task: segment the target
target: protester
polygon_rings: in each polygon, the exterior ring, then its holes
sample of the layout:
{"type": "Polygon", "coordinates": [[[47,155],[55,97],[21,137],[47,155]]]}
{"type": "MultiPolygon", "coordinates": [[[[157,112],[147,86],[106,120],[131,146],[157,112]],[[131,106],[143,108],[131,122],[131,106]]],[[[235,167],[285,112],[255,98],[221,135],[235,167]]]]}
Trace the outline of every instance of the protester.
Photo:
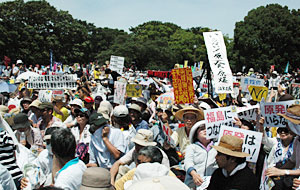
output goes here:
{"type": "Polygon", "coordinates": [[[43,132],[47,128],[48,128],[55,122],[61,122],[61,119],[57,118],[58,117],[53,116],[53,104],[48,102],[44,102],[40,104],[38,108],[40,111],[42,116],[42,120],[37,123],[37,128],[38,128],[43,132]]]}
{"type": "Polygon", "coordinates": [[[237,137],[229,135],[225,135],[221,137],[220,142],[218,146],[211,146],[217,150],[216,161],[219,167],[212,175],[209,185],[207,189],[209,190],[224,189],[224,190],[237,189],[249,190],[258,189],[259,185],[257,179],[253,173],[248,167],[246,163],[246,157],[251,155],[243,152],[242,151],[243,140],[237,137]]]}
{"type": "Polygon", "coordinates": [[[137,132],[138,131],[141,129],[149,129],[148,123],[144,120],[142,118],[142,113],[141,108],[140,106],[136,104],[132,104],[128,109],[129,109],[129,114],[131,118],[132,123],[134,126],[137,132]]]}
{"type": "Polygon", "coordinates": [[[92,168],[87,168],[84,173],[82,178],[82,182],[80,188],[80,190],[92,190],[90,189],[97,190],[114,190],[114,188],[110,183],[110,174],[108,170],[100,167],[90,167],[92,168]]]}
{"type": "Polygon", "coordinates": [[[53,116],[61,120],[61,122],[64,122],[67,118],[69,116],[69,112],[68,111],[64,106],[63,97],[61,96],[57,96],[53,98],[54,107],[53,116]]]}
{"type": "Polygon", "coordinates": [[[31,123],[32,126],[36,128],[37,127],[37,123],[42,120],[41,113],[41,112],[38,107],[39,107],[41,103],[39,100],[35,100],[29,105],[29,109],[30,109],[32,113],[30,114],[29,119],[31,123]]]}

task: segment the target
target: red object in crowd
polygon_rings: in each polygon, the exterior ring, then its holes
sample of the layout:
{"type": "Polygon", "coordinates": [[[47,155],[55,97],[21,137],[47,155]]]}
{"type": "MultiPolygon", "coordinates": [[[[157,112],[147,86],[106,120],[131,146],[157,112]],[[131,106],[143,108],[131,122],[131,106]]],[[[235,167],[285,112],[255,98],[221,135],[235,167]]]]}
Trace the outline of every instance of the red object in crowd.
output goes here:
{"type": "Polygon", "coordinates": [[[14,104],[8,106],[9,111],[13,110],[12,109],[16,108],[16,105],[12,105],[14,104]]]}
{"type": "Polygon", "coordinates": [[[9,57],[5,56],[4,57],[4,63],[7,68],[8,64],[12,61],[11,60],[9,57]]]}
{"type": "Polygon", "coordinates": [[[89,97],[84,98],[84,101],[88,103],[94,103],[94,99],[92,97],[88,96],[89,97]]]}
{"type": "Polygon", "coordinates": [[[184,127],[184,123],[179,123],[178,127],[180,127],[178,128],[184,127]]]}

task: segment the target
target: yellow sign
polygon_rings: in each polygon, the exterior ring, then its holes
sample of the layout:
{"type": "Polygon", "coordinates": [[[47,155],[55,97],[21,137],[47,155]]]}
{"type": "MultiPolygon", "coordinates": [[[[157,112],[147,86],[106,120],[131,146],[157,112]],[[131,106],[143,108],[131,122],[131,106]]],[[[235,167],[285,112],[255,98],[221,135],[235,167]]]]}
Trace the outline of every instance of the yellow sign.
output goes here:
{"type": "Polygon", "coordinates": [[[187,68],[188,66],[188,61],[186,59],[184,62],[184,68],[187,68]]]}
{"type": "Polygon", "coordinates": [[[248,89],[253,100],[256,101],[261,101],[261,100],[263,96],[265,100],[266,99],[268,94],[268,89],[267,87],[259,86],[249,86],[248,89]]]}
{"type": "Polygon", "coordinates": [[[203,61],[200,61],[200,66],[199,70],[202,70],[203,65],[203,61]]]}
{"type": "Polygon", "coordinates": [[[128,97],[141,97],[142,93],[142,86],[139,84],[127,84],[126,88],[126,92],[128,97]]]}
{"type": "Polygon", "coordinates": [[[226,93],[221,93],[223,94],[218,94],[220,102],[221,101],[223,100],[226,99],[226,93]]]}

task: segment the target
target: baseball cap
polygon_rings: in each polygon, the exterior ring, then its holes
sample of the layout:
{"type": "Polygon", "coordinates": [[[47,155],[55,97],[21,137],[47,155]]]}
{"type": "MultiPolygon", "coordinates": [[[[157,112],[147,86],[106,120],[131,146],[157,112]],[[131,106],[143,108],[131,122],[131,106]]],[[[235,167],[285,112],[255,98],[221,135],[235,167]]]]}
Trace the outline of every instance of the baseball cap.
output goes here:
{"type": "Polygon", "coordinates": [[[82,113],[86,114],[88,118],[90,115],[90,111],[89,110],[85,108],[80,108],[82,109],[76,109],[74,110],[75,114],[82,113]]]}
{"type": "Polygon", "coordinates": [[[129,108],[127,109],[132,110],[134,110],[141,114],[142,114],[141,109],[141,107],[139,105],[135,104],[131,104],[129,108]]]}
{"type": "Polygon", "coordinates": [[[83,103],[81,99],[76,98],[76,99],[73,100],[68,104],[73,105],[78,105],[81,109],[83,107],[83,103]]]}
{"type": "Polygon", "coordinates": [[[89,97],[84,98],[84,101],[88,103],[94,103],[94,99],[92,97],[88,96],[89,97]]]}
{"type": "Polygon", "coordinates": [[[18,113],[18,115],[17,113],[13,119],[14,121],[13,129],[14,129],[27,128],[31,126],[29,119],[28,121],[28,116],[24,113],[18,113]]]}
{"type": "Polygon", "coordinates": [[[92,125],[100,126],[106,124],[108,120],[104,118],[102,114],[100,113],[93,113],[89,118],[89,124],[92,125]]]}
{"type": "Polygon", "coordinates": [[[128,108],[124,105],[118,105],[120,106],[116,106],[113,111],[113,115],[116,117],[126,117],[129,113],[128,108]]]}

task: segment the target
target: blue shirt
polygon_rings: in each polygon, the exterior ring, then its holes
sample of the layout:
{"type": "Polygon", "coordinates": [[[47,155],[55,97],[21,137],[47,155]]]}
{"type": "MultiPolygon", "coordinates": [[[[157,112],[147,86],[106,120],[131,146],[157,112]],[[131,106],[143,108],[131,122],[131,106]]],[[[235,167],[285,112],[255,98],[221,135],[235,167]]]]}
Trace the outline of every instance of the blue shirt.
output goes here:
{"type": "Polygon", "coordinates": [[[139,129],[147,129],[148,131],[149,128],[148,123],[144,120],[143,120],[135,126],[137,133],[139,129]]]}

